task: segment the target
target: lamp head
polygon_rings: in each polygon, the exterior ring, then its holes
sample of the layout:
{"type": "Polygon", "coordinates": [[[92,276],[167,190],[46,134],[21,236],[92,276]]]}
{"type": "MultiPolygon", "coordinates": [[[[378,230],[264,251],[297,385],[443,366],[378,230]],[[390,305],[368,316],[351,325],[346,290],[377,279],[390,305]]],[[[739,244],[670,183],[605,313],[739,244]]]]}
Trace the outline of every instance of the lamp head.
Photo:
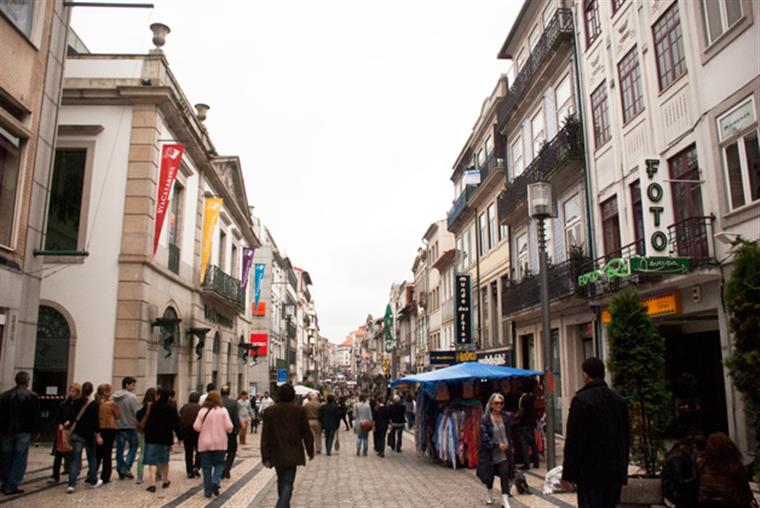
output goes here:
{"type": "Polygon", "coordinates": [[[527,185],[527,191],[528,211],[530,216],[536,219],[546,219],[554,216],[552,193],[551,184],[547,182],[535,182],[527,185]]]}

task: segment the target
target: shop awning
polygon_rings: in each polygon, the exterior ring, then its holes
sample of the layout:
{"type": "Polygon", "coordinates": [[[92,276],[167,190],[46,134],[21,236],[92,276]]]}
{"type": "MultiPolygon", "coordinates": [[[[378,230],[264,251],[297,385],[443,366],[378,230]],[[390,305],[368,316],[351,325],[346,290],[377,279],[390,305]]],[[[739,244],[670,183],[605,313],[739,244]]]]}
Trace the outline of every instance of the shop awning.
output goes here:
{"type": "Polygon", "coordinates": [[[472,379],[499,379],[513,377],[526,377],[542,375],[544,371],[528,370],[511,367],[489,365],[476,362],[465,362],[437,370],[405,377],[392,381],[390,385],[395,386],[401,383],[436,383],[442,381],[462,381],[472,379]]]}

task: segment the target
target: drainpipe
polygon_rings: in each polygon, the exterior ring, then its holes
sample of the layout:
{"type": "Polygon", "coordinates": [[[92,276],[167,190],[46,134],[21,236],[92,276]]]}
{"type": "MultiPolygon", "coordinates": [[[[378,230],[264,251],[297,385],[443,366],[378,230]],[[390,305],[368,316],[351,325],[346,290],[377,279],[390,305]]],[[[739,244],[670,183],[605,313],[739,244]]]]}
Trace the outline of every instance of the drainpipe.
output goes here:
{"type": "MultiPolygon", "coordinates": [[[[575,17],[573,23],[572,55],[571,56],[576,94],[575,95],[577,116],[582,130],[584,144],[582,169],[584,181],[584,193],[589,255],[592,260],[596,257],[596,251],[594,233],[594,218],[591,208],[592,197],[590,187],[590,177],[587,163],[590,159],[589,150],[590,142],[588,138],[583,115],[585,101],[581,97],[579,93],[582,89],[582,80],[579,67],[579,59],[578,52],[579,44],[578,40],[579,34],[575,27],[575,17]]],[[[593,306],[594,314],[594,332],[596,355],[603,359],[602,346],[601,306],[593,306]]]]}
{"type": "Polygon", "coordinates": [[[478,342],[475,349],[478,350],[482,350],[483,346],[482,339],[481,318],[483,306],[483,302],[481,300],[481,291],[480,287],[481,283],[480,270],[480,265],[479,267],[481,244],[480,238],[482,232],[480,228],[477,206],[475,210],[476,242],[476,286],[477,296],[479,304],[478,309],[477,320],[478,342]]]}

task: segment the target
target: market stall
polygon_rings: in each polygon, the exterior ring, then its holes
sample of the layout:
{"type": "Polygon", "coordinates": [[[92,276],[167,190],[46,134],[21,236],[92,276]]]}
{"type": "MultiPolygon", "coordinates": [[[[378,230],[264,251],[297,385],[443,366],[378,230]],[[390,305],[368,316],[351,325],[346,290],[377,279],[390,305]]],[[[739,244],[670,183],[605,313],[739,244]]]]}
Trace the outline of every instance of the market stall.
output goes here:
{"type": "Polygon", "coordinates": [[[404,384],[419,384],[416,400],[415,431],[417,451],[452,467],[476,467],[478,459],[479,425],[485,403],[490,395],[496,391],[506,393],[510,391],[510,378],[531,378],[542,375],[541,371],[527,370],[510,367],[482,364],[475,362],[466,362],[434,371],[403,377],[390,383],[395,387],[404,384]]]}

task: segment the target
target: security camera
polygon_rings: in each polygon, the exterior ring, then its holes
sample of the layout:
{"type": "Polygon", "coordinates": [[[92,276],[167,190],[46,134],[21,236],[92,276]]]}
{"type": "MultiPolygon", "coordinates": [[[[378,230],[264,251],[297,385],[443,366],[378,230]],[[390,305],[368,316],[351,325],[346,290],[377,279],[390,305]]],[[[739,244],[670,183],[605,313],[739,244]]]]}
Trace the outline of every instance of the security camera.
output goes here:
{"type": "Polygon", "coordinates": [[[727,245],[734,246],[741,242],[743,239],[741,234],[724,231],[720,231],[714,235],[714,238],[720,242],[727,245]]]}

